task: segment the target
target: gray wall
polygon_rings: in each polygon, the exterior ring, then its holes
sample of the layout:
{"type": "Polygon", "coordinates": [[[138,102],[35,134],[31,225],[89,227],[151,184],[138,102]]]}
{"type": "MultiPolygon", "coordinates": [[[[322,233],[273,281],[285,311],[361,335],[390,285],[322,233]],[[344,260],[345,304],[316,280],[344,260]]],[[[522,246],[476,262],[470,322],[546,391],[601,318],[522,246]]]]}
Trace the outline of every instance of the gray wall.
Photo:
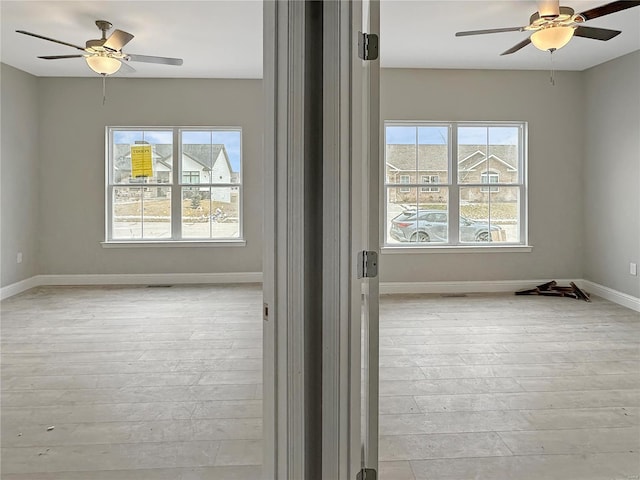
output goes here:
{"type": "Polygon", "coordinates": [[[155,79],[107,79],[107,102],[102,106],[102,79],[97,78],[40,78],[38,82],[40,97],[40,180],[39,184],[42,218],[39,230],[40,244],[40,274],[106,274],[260,272],[262,252],[262,108],[262,84],[261,80],[155,79]],[[182,247],[152,248],[103,248],[99,243],[104,239],[105,127],[110,126],[241,126],[243,130],[244,208],[244,231],[248,246],[204,248],[182,247]]]}
{"type": "Polygon", "coordinates": [[[529,243],[534,247],[531,253],[470,253],[382,254],[380,263],[382,282],[408,282],[582,278],[583,210],[582,206],[583,116],[583,80],[580,72],[556,72],[556,86],[550,85],[548,72],[536,71],[419,70],[409,69],[384,69],[381,78],[381,112],[383,120],[426,120],[527,121],[529,128],[528,174],[529,178],[529,243]]]}
{"type": "Polygon", "coordinates": [[[585,71],[586,124],[585,135],[584,189],[584,222],[585,234],[584,267],[586,279],[636,297],[640,297],[640,276],[630,276],[629,271],[629,262],[640,264],[640,50],[585,71]]]}
{"type": "MultiPolygon", "coordinates": [[[[262,234],[262,83],[258,80],[191,80],[107,79],[107,105],[101,105],[101,79],[37,78],[2,64],[1,239],[1,286],[5,286],[39,274],[261,272],[262,234]],[[99,245],[104,236],[104,129],[106,125],[238,125],[243,127],[245,180],[245,247],[104,249],[99,245]],[[23,264],[16,264],[16,252],[23,251],[23,264]]],[[[640,129],[640,55],[639,51],[584,72],[557,72],[557,86],[549,86],[548,72],[383,69],[381,109],[384,120],[520,120],[529,121],[529,205],[531,253],[476,253],[382,254],[381,279],[386,282],[584,278],[631,295],[640,296],[640,278],[628,275],[629,262],[640,263],[639,133],[640,129]]]]}
{"type": "Polygon", "coordinates": [[[1,90],[0,137],[1,141],[0,162],[0,244],[0,287],[22,281],[39,273],[38,255],[39,221],[38,199],[39,195],[38,150],[39,145],[38,138],[38,89],[37,78],[1,63],[1,90]],[[17,265],[17,252],[22,252],[24,261],[17,265]]]}

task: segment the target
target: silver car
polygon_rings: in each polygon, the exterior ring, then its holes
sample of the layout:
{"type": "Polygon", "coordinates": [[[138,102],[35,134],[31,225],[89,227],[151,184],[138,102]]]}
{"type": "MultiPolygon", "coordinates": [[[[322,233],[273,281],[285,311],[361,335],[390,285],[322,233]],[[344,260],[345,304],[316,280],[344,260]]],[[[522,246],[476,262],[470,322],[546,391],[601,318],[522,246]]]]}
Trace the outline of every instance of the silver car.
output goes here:
{"type": "MultiPolygon", "coordinates": [[[[405,210],[391,220],[390,236],[398,242],[414,242],[423,243],[448,241],[448,212],[441,210],[405,210]]],[[[486,222],[471,220],[460,216],[460,242],[486,242],[491,240],[492,236],[491,232],[501,232],[502,228],[496,225],[490,225],[486,222]]],[[[493,236],[501,239],[504,235],[498,234],[493,236]]]]}

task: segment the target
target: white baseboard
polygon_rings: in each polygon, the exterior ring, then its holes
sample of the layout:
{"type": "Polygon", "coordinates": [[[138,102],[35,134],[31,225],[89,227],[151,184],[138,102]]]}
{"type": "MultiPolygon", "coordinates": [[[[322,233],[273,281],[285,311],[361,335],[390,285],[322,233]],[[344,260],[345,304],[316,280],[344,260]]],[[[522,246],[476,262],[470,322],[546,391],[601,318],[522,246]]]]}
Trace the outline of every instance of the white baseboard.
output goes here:
{"type": "MultiPolygon", "coordinates": [[[[441,294],[474,293],[497,293],[514,292],[518,290],[529,288],[545,283],[550,280],[518,280],[496,281],[463,281],[441,282],[380,282],[380,294],[441,294]]],[[[555,279],[559,285],[568,285],[572,280],[581,288],[590,293],[636,311],[640,312],[640,298],[632,296],[586,280],[555,279]]]]}
{"type": "MultiPolygon", "coordinates": [[[[156,285],[185,284],[262,283],[262,272],[241,272],[239,273],[200,273],[178,274],[121,274],[55,275],[40,275],[0,288],[0,301],[39,286],[109,285],[156,285]]],[[[481,293],[491,293],[514,292],[521,289],[529,288],[549,281],[544,279],[534,280],[472,281],[433,282],[380,282],[380,294],[413,294],[426,293],[430,294],[481,293]]],[[[640,313],[640,298],[632,296],[586,280],[574,280],[578,285],[591,293],[640,313]]],[[[569,284],[571,280],[556,280],[560,285],[569,284]]]]}
{"type": "Polygon", "coordinates": [[[247,283],[262,283],[262,272],[235,272],[233,273],[208,273],[170,274],[98,274],[48,275],[38,275],[5,287],[0,288],[0,300],[39,286],[70,286],[93,285],[163,285],[186,284],[216,284],[247,283]]]}
{"type": "Polygon", "coordinates": [[[581,287],[593,294],[638,312],[640,312],[640,298],[620,292],[596,283],[583,279],[581,287]]]}
{"type": "MultiPolygon", "coordinates": [[[[417,294],[421,293],[434,294],[459,293],[495,293],[514,292],[518,290],[529,288],[548,282],[550,280],[516,280],[494,281],[462,281],[440,282],[380,282],[380,294],[417,294]]],[[[560,284],[568,284],[573,280],[555,279],[560,284]]],[[[580,280],[575,282],[580,286],[580,280]]]]}
{"type": "Polygon", "coordinates": [[[40,285],[37,282],[37,276],[35,276],[9,285],[4,287],[0,288],[0,300],[3,300],[12,296],[16,295],[40,285]]]}

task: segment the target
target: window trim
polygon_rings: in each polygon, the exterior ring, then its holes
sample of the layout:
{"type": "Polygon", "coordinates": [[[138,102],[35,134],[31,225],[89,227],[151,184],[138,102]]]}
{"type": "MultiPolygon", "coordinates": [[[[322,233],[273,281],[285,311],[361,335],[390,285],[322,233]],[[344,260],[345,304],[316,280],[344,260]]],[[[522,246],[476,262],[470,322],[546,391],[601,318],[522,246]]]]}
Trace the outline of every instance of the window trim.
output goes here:
{"type": "MultiPolygon", "coordinates": [[[[424,253],[428,252],[439,253],[511,252],[531,252],[533,247],[529,244],[528,225],[528,122],[524,121],[429,121],[383,120],[382,159],[380,163],[382,196],[380,194],[380,222],[381,226],[379,234],[381,250],[386,253],[424,253]],[[449,189],[448,199],[458,199],[454,202],[447,201],[447,211],[450,218],[459,218],[460,187],[486,187],[486,184],[473,183],[458,184],[458,170],[453,156],[457,149],[457,133],[459,127],[519,127],[519,142],[518,155],[520,160],[517,175],[518,183],[502,183],[499,187],[517,187],[519,191],[519,207],[518,211],[519,233],[519,242],[480,243],[468,242],[461,243],[458,238],[459,229],[449,224],[448,243],[436,243],[432,245],[425,243],[387,243],[388,190],[399,185],[389,182],[386,176],[386,135],[388,126],[397,127],[448,127],[448,183],[439,183],[439,187],[445,187],[449,189]]],[[[420,184],[410,184],[409,187],[420,187],[420,184]]]]}
{"type": "Polygon", "coordinates": [[[100,243],[105,248],[123,248],[131,246],[243,246],[247,244],[244,235],[244,187],[243,128],[239,126],[105,126],[105,220],[104,240],[100,243]],[[115,187],[142,187],[142,184],[131,183],[113,184],[113,156],[112,152],[113,134],[117,131],[172,132],[173,140],[173,155],[176,159],[172,166],[171,181],[167,183],[143,184],[152,188],[162,187],[171,189],[170,224],[171,238],[113,238],[112,222],[113,214],[113,191],[115,187]],[[182,134],[189,131],[236,131],[240,134],[239,144],[240,162],[237,174],[237,183],[217,183],[213,182],[193,184],[183,182],[182,173],[182,134]],[[213,238],[201,237],[182,237],[182,206],[181,201],[184,188],[191,188],[198,186],[209,188],[222,187],[238,188],[238,237],[217,237],[213,238]]]}

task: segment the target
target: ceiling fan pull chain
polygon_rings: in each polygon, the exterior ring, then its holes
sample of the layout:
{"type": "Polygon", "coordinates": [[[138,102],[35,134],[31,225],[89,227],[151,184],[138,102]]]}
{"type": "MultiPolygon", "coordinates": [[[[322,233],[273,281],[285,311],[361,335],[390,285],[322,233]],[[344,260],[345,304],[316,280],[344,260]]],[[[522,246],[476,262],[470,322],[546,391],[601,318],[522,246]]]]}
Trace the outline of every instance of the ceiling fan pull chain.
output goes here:
{"type": "Polygon", "coordinates": [[[102,86],[103,100],[102,105],[105,105],[106,99],[106,75],[104,74],[102,74],[102,86]]]}
{"type": "Polygon", "coordinates": [[[551,49],[549,50],[550,54],[550,62],[551,66],[550,71],[550,84],[555,87],[555,73],[553,61],[553,53],[556,49],[551,49]]]}

